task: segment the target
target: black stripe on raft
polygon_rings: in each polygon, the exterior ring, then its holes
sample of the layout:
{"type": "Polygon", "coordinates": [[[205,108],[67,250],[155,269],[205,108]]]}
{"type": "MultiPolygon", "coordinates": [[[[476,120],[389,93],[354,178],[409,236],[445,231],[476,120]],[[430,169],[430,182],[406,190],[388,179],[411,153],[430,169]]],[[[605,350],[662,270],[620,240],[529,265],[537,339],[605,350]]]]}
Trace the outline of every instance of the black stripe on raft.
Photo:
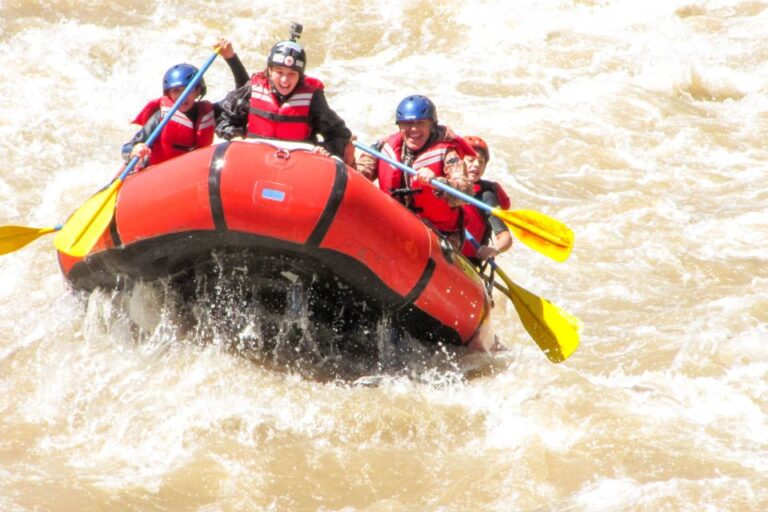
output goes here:
{"type": "Polygon", "coordinates": [[[221,173],[225,163],[224,157],[226,152],[231,144],[231,142],[224,142],[219,145],[214,152],[209,167],[209,199],[212,217],[217,231],[227,231],[228,229],[224,216],[223,205],[221,194],[221,173]]]}
{"type": "Polygon", "coordinates": [[[116,220],[116,215],[113,215],[111,221],[109,225],[109,229],[112,241],[115,247],[121,247],[122,243],[117,227],[116,220]]]}
{"type": "Polygon", "coordinates": [[[435,261],[430,257],[421,276],[410,292],[404,297],[402,305],[397,309],[399,310],[412,304],[421,294],[428,284],[433,274],[436,267],[435,261]]]}
{"type": "Polygon", "coordinates": [[[346,190],[348,179],[347,170],[345,164],[340,161],[336,161],[336,172],[334,181],[331,192],[325,207],[313,231],[308,238],[305,244],[308,246],[315,247],[319,246],[333,222],[346,190]]]}

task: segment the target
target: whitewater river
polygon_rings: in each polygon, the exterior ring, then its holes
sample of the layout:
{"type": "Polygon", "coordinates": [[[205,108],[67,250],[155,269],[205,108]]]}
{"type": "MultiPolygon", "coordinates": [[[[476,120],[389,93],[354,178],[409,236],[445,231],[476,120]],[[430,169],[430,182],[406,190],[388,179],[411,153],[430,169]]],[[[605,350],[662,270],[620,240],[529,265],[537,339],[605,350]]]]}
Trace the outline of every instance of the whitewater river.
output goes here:
{"type": "MultiPolygon", "coordinates": [[[[493,148],[488,176],[503,183],[517,208],[535,209],[569,224],[577,236],[571,259],[557,264],[519,243],[498,261],[513,280],[582,319],[580,349],[565,364],[551,364],[524,331],[513,306],[499,294],[493,320],[495,332],[509,349],[504,355],[434,360],[421,353],[382,370],[374,381],[333,378],[240,353],[210,325],[179,329],[162,287],[147,286],[127,295],[104,290],[86,298],[70,292],[60,273],[51,235],[0,258],[0,511],[135,510],[178,511],[763,511],[768,505],[768,1],[593,0],[400,2],[281,2],[0,0],[0,225],[52,226],[59,223],[118,172],[120,146],[136,129],[130,122],[146,101],[160,94],[162,73],[175,62],[204,63],[218,34],[229,36],[250,73],[261,69],[268,51],[294,20],[304,23],[310,73],[326,82],[329,101],[363,142],[392,133],[395,106],[406,94],[427,93],[437,104],[441,121],[460,133],[482,135],[493,148]]],[[[217,61],[206,75],[210,99],[221,99],[233,85],[225,63],[217,61]]]]}

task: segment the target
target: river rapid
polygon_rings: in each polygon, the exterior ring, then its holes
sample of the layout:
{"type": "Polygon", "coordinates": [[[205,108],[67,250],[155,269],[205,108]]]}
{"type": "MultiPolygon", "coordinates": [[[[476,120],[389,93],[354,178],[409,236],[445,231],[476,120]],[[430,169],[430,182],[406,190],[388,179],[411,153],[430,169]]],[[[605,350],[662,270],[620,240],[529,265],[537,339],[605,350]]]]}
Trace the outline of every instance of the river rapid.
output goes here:
{"type": "MultiPolygon", "coordinates": [[[[565,363],[551,364],[524,331],[513,305],[497,293],[492,326],[508,350],[499,356],[435,357],[415,351],[391,356],[374,380],[334,378],[240,352],[202,313],[194,330],[180,327],[166,289],[147,284],[126,295],[103,289],[85,297],[69,290],[59,271],[51,235],[0,258],[0,511],[188,510],[193,511],[758,511],[768,509],[768,43],[768,1],[603,0],[442,2],[330,2],[98,1],[89,2],[0,0],[0,225],[57,225],[118,172],[120,147],[135,131],[130,121],[147,101],[159,95],[163,71],[177,62],[204,63],[218,35],[228,35],[250,73],[261,69],[271,44],[286,37],[290,21],[302,22],[310,74],[325,81],[329,102],[361,140],[368,143],[393,131],[394,106],[407,94],[425,93],[437,104],[440,120],[461,134],[479,134],[492,146],[488,177],[503,183],[516,208],[537,210],[568,224],[577,236],[571,259],[558,264],[518,243],[498,261],[514,281],[577,316],[583,324],[580,349],[565,363]]],[[[222,99],[233,83],[226,65],[218,60],[205,75],[211,100],[222,99]]]]}

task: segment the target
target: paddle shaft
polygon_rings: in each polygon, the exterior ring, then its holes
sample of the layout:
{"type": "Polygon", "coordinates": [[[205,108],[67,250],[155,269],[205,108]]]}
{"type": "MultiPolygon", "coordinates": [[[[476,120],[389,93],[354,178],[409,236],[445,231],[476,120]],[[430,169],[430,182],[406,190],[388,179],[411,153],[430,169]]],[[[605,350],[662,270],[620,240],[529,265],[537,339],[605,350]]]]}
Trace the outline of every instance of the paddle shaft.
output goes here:
{"type": "MultiPolygon", "coordinates": [[[[145,142],[146,147],[150,147],[161,134],[162,130],[199,82],[204,74],[212,64],[219,54],[219,49],[208,58],[208,59],[195,75],[182,93],[173,105],[163,117],[161,121],[153,131],[145,142]]],[[[123,181],[126,176],[134,169],[140,158],[135,155],[126,167],[118,177],[117,180],[123,181]]]]}
{"type": "MultiPolygon", "coordinates": [[[[429,183],[430,186],[437,188],[457,197],[483,210],[493,213],[494,208],[473,197],[462,192],[438,180],[434,180],[429,183]]],[[[385,161],[403,171],[414,176],[418,174],[415,170],[365,145],[355,141],[354,144],[357,148],[385,161]]]]}
{"type": "MultiPolygon", "coordinates": [[[[473,246],[477,250],[482,246],[477,239],[466,229],[464,231],[465,237],[473,246]]],[[[497,268],[494,258],[490,258],[487,260],[493,269],[497,268]]]]}

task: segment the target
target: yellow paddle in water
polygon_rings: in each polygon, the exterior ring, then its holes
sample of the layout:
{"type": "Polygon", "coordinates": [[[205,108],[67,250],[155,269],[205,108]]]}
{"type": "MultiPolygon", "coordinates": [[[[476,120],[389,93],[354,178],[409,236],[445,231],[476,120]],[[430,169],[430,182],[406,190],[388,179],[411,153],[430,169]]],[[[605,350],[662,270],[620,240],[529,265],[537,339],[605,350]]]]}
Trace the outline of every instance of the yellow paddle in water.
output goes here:
{"type": "MultiPolygon", "coordinates": [[[[502,220],[521,242],[535,250],[559,262],[566,261],[573,247],[574,237],[573,231],[564,224],[541,213],[530,210],[519,210],[511,211],[492,207],[475,198],[453,188],[437,180],[433,180],[430,185],[462,199],[478,208],[486,211],[502,220]]],[[[353,142],[356,147],[412,175],[418,174],[415,170],[377,151],[358,142],[353,142]]]]}
{"type": "MultiPolygon", "coordinates": [[[[94,195],[73,213],[56,237],[55,244],[58,250],[75,257],[83,257],[88,254],[112,220],[117,199],[117,195],[125,178],[133,169],[139,160],[139,157],[134,157],[118,177],[105,188],[94,195]]],[[[146,146],[150,147],[160,135],[162,130],[197,84],[221,51],[217,49],[195,75],[179,97],[147,139],[146,146]]]]}
{"type": "Polygon", "coordinates": [[[0,227],[0,256],[17,250],[32,242],[41,236],[60,230],[62,226],[43,228],[19,226],[10,225],[0,227]]]}
{"type": "MultiPolygon", "coordinates": [[[[577,318],[561,309],[547,300],[540,297],[514,283],[502,269],[497,265],[493,259],[488,259],[489,263],[502,280],[506,287],[501,286],[494,281],[494,285],[512,301],[525,329],[552,363],[558,363],[566,360],[576,349],[579,343],[579,332],[582,324],[577,318]]],[[[478,249],[481,244],[465,229],[465,235],[467,240],[478,249]]]]}
{"type": "Polygon", "coordinates": [[[500,267],[496,266],[496,272],[505,284],[507,289],[497,286],[512,301],[525,329],[551,362],[558,363],[566,360],[577,348],[579,344],[579,331],[582,325],[578,318],[563,310],[557,306],[514,283],[500,267]]]}

